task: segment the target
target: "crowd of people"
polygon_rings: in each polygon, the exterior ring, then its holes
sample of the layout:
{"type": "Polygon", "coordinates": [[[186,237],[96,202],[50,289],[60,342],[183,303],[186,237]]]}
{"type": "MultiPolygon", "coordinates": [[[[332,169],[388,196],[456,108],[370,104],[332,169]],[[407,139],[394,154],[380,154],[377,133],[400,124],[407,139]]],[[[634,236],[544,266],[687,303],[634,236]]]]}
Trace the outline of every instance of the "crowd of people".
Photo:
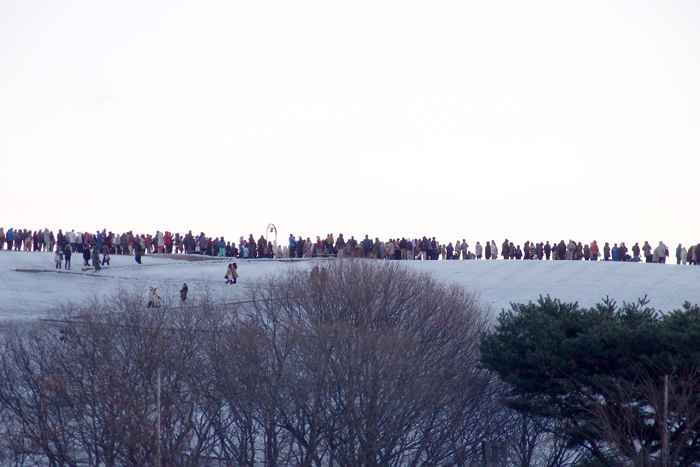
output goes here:
{"type": "MultiPolygon", "coordinates": [[[[118,234],[104,230],[95,233],[58,230],[56,234],[47,229],[35,231],[0,227],[0,249],[23,251],[47,251],[55,253],[56,268],[61,268],[64,261],[66,269],[70,269],[72,253],[82,254],[83,266],[99,267],[109,263],[110,255],[132,255],[140,264],[142,255],[159,254],[193,254],[242,259],[269,258],[355,257],[390,260],[493,260],[501,258],[505,260],[550,260],[623,261],[665,263],[671,252],[662,241],[653,248],[647,240],[640,248],[639,242],[628,248],[624,242],[611,244],[606,241],[601,248],[595,239],[589,245],[575,240],[552,242],[525,242],[522,248],[507,239],[499,245],[493,240],[475,244],[472,249],[465,239],[445,244],[432,237],[412,238],[371,239],[367,234],[361,241],[352,236],[346,240],[341,232],[336,239],[332,233],[315,239],[290,236],[283,246],[262,236],[256,240],[251,233],[247,240],[242,236],[236,241],[228,241],[223,237],[211,237],[202,232],[197,235],[190,231],[185,234],[158,231],[154,234],[135,234],[131,231],[118,234]]],[[[680,243],[675,252],[676,264],[700,264],[700,244],[685,247],[680,243]]]]}

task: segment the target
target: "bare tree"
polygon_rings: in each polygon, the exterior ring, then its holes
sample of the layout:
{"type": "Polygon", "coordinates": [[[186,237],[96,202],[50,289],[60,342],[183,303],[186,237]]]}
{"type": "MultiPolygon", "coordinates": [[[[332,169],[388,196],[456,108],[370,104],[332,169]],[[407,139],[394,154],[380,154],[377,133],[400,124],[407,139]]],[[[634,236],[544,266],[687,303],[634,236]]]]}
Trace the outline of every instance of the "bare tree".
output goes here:
{"type": "Polygon", "coordinates": [[[605,401],[598,404],[589,404],[587,408],[596,420],[596,427],[608,442],[606,446],[612,459],[620,465],[630,464],[636,467],[662,465],[664,431],[668,437],[669,452],[666,465],[693,465],[686,459],[697,450],[700,443],[700,368],[696,366],[673,366],[665,369],[649,362],[645,365],[639,364],[631,365],[632,372],[637,376],[633,379],[612,381],[608,387],[605,401]],[[668,375],[667,409],[664,411],[664,374],[668,375]],[[638,440],[651,440],[644,443],[638,440]],[[664,419],[665,412],[668,418],[664,419]]]}
{"type": "Polygon", "coordinates": [[[222,303],[209,287],[183,304],[166,291],[161,309],[146,309],[145,289],[123,290],[109,297],[59,309],[49,321],[24,325],[3,324],[0,328],[0,440],[4,458],[17,465],[173,466],[194,467],[215,460],[221,466],[474,466],[483,440],[505,439],[509,414],[501,404],[502,386],[493,375],[478,367],[478,339],[491,322],[488,313],[470,292],[398,264],[349,260],[324,263],[307,273],[297,269],[260,281],[240,303],[222,303]]]}
{"type": "Polygon", "coordinates": [[[512,423],[509,427],[510,441],[511,464],[520,467],[565,467],[577,465],[587,455],[583,449],[571,449],[567,446],[566,438],[563,434],[568,422],[540,417],[536,417],[520,413],[512,411],[512,423]]]}
{"type": "Polygon", "coordinates": [[[200,307],[196,316],[186,309],[165,307],[154,311],[145,309],[143,293],[122,291],[104,300],[96,299],[79,307],[62,308],[47,322],[21,326],[7,324],[2,331],[2,344],[6,350],[0,358],[2,381],[0,392],[5,440],[12,440],[19,455],[32,457],[40,465],[42,458],[51,465],[157,465],[160,450],[162,465],[197,465],[199,456],[211,449],[211,411],[208,401],[197,398],[198,372],[202,370],[202,339],[198,336],[209,327],[206,310],[200,307]],[[162,369],[160,414],[156,410],[157,372],[162,369]],[[156,430],[156,419],[161,416],[161,433],[156,430]]]}
{"type": "Polygon", "coordinates": [[[279,407],[282,424],[294,437],[304,465],[332,464],[374,466],[434,464],[445,465],[455,464],[454,433],[461,433],[466,440],[464,425],[475,429],[495,406],[482,394],[490,392],[493,382],[492,376],[476,367],[478,335],[488,324],[488,318],[473,296],[460,287],[438,283],[431,277],[400,266],[358,261],[339,261],[325,264],[307,276],[292,271],[275,281],[258,284],[252,291],[251,305],[242,307],[244,315],[269,332],[275,342],[273,346],[276,360],[288,365],[279,372],[287,376],[279,380],[287,395],[279,407]],[[473,423],[464,423],[467,415],[473,423]]]}

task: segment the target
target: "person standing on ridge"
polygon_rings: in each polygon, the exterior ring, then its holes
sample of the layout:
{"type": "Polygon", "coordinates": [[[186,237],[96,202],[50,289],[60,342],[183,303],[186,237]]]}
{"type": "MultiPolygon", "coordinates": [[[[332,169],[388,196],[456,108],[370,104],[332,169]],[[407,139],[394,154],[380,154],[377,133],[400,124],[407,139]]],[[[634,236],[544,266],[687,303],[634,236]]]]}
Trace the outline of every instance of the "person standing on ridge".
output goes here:
{"type": "Polygon", "coordinates": [[[647,240],[645,243],[642,248],[643,253],[644,251],[645,261],[647,263],[651,263],[652,261],[652,255],[651,251],[652,249],[647,240]]]}
{"type": "Polygon", "coordinates": [[[600,253],[599,248],[599,247],[596,240],[594,240],[591,244],[591,261],[597,261],[600,253]]]}
{"type": "Polygon", "coordinates": [[[635,262],[639,262],[640,260],[640,248],[638,244],[638,242],[637,241],[633,247],[632,246],[633,260],[635,262]]]}

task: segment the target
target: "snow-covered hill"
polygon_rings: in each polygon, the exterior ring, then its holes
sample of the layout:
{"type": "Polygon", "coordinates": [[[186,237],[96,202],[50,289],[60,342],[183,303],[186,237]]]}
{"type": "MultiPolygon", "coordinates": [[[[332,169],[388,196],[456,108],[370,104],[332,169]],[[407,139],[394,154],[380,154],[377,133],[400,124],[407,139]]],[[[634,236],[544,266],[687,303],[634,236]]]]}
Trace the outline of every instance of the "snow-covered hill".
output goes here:
{"type": "MultiPolygon", "coordinates": [[[[459,283],[479,293],[481,300],[499,311],[513,302],[535,301],[540,295],[548,295],[566,301],[578,301],[581,306],[592,306],[608,295],[619,302],[633,301],[647,294],[651,305],[666,312],[680,307],[685,300],[700,304],[700,266],[687,266],[609,262],[561,261],[499,261],[405,261],[406,266],[429,272],[442,279],[459,283]]],[[[276,274],[290,268],[306,274],[310,264],[321,260],[304,261],[238,260],[240,277],[238,285],[223,285],[227,260],[193,261],[144,256],[142,265],[137,264],[133,257],[113,256],[111,265],[98,272],[92,270],[82,271],[81,255],[75,255],[72,270],[55,270],[52,253],[34,253],[0,251],[0,318],[31,318],[45,315],[58,304],[70,301],[78,302],[94,294],[110,293],[121,287],[145,287],[158,284],[163,294],[174,294],[186,281],[192,294],[199,293],[207,282],[213,285],[213,292],[225,299],[231,299],[242,293],[251,281],[276,274]]]]}

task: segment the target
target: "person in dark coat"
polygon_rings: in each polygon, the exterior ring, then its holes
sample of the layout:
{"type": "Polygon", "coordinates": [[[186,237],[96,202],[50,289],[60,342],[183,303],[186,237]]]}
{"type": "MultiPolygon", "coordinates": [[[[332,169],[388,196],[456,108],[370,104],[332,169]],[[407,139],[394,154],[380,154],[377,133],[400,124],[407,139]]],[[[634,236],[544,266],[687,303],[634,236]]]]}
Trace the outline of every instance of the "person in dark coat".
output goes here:
{"type": "Polygon", "coordinates": [[[142,254],[142,249],[141,244],[137,242],[134,244],[135,260],[138,264],[142,264],[141,260],[142,254]]]}
{"type": "Polygon", "coordinates": [[[652,249],[647,240],[645,243],[643,247],[642,248],[643,253],[644,251],[645,261],[647,263],[651,263],[653,257],[652,253],[652,249]]]}
{"type": "Polygon", "coordinates": [[[486,260],[490,260],[491,258],[491,249],[490,242],[487,241],[485,244],[484,250],[485,252],[485,256],[484,256],[486,260]]]}
{"type": "Polygon", "coordinates": [[[83,256],[84,262],[83,266],[85,267],[89,267],[90,266],[89,261],[90,263],[91,254],[90,250],[86,245],[83,249],[83,256]]]}
{"type": "Polygon", "coordinates": [[[64,251],[65,265],[65,269],[68,270],[70,269],[71,262],[72,250],[70,245],[67,245],[64,251]]]}
{"type": "Polygon", "coordinates": [[[624,242],[621,242],[621,244],[618,250],[618,260],[621,261],[628,261],[627,254],[627,247],[626,247],[624,242]]]}
{"type": "Polygon", "coordinates": [[[638,244],[638,242],[636,242],[634,246],[632,248],[633,257],[633,261],[638,262],[640,261],[640,248],[638,244]]]}
{"type": "Polygon", "coordinates": [[[557,260],[564,260],[566,253],[566,249],[567,251],[566,245],[562,239],[558,245],[557,244],[556,252],[557,256],[556,257],[557,260]]]}
{"type": "Polygon", "coordinates": [[[180,291],[180,297],[182,302],[184,302],[187,298],[188,291],[188,287],[186,283],[183,283],[183,285],[180,291]]]}

